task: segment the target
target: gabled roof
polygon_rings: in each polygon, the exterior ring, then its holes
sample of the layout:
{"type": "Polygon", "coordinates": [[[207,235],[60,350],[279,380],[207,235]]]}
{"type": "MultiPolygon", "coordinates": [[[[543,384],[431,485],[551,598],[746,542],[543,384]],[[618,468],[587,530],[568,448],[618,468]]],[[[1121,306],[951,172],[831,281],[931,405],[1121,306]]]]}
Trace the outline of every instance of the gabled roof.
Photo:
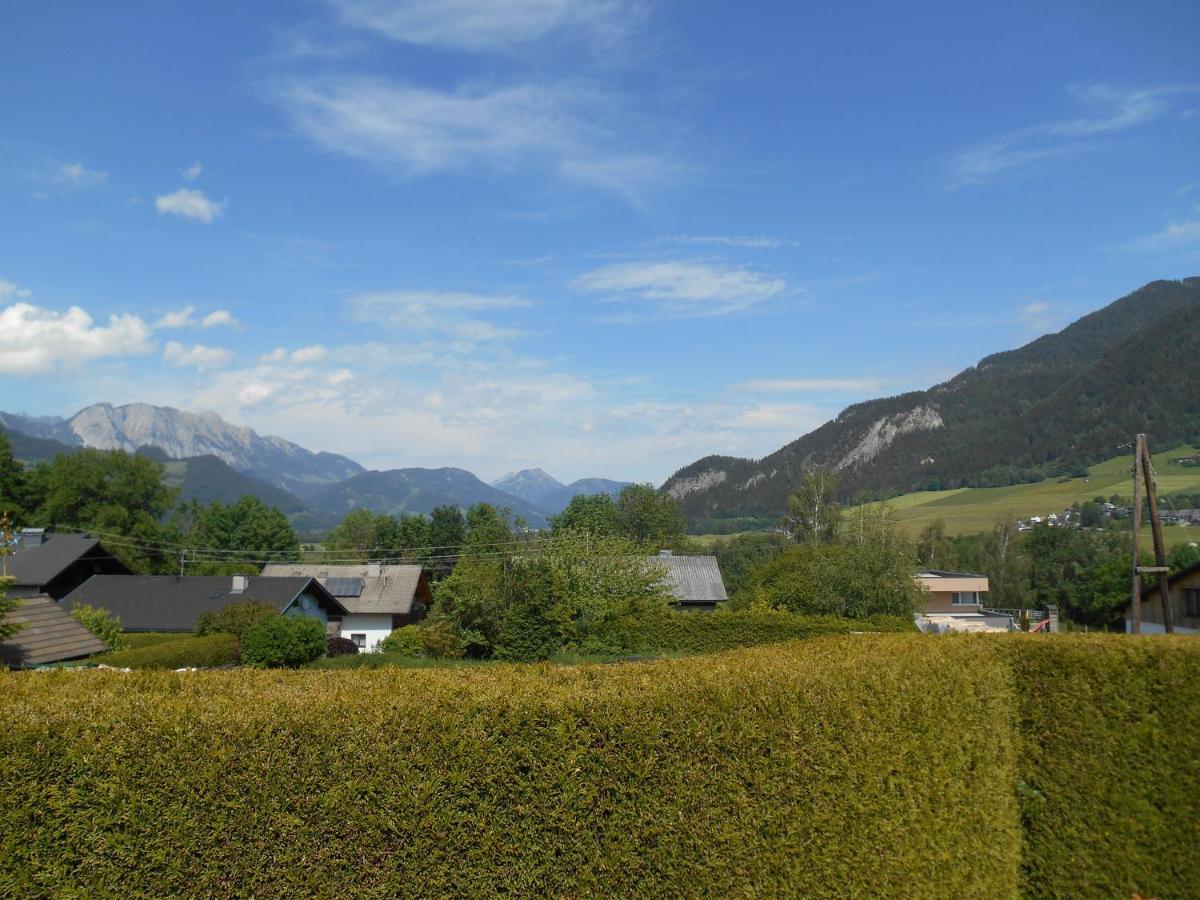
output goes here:
{"type": "MultiPolygon", "coordinates": [[[[1200,561],[1194,564],[1169,576],[1168,584],[1172,586],[1179,580],[1196,573],[1200,571],[1200,561]]],[[[1141,597],[1144,600],[1150,596],[1158,593],[1159,582],[1157,580],[1152,584],[1143,586],[1141,592],[1141,597]]],[[[1127,608],[1131,604],[1126,604],[1127,608]]]]}
{"type": "Polygon", "coordinates": [[[671,554],[661,554],[647,558],[650,564],[664,567],[667,571],[667,584],[679,604],[686,605],[712,605],[726,601],[727,597],[716,558],[712,556],[678,556],[671,554]]]}
{"type": "Polygon", "coordinates": [[[314,578],[338,597],[339,602],[352,614],[381,614],[406,615],[412,612],[414,602],[420,600],[428,605],[430,598],[428,580],[420,565],[397,565],[361,564],[335,565],[278,563],[266,565],[263,570],[263,576],[304,576],[314,578]]]}
{"type": "Polygon", "coordinates": [[[331,614],[345,614],[345,608],[315,580],[307,577],[246,577],[244,591],[234,592],[234,579],[229,576],[159,576],[96,575],[60,601],[67,610],[80,603],[103,608],[119,618],[123,629],[133,631],[192,631],[201,613],[218,610],[228,605],[253,599],[274,606],[283,612],[302,594],[307,592],[316,596],[331,614]]]}
{"type": "Polygon", "coordinates": [[[24,627],[14,636],[0,643],[0,662],[12,666],[30,666],[81,658],[106,651],[108,646],[69,615],[68,611],[56,601],[45,595],[21,599],[18,607],[5,617],[5,621],[23,623],[24,627]]]}
{"type": "Polygon", "coordinates": [[[15,584],[22,585],[42,586],[50,583],[72,565],[82,559],[112,559],[111,555],[101,545],[99,540],[83,534],[67,533],[55,533],[47,536],[44,542],[38,545],[20,548],[7,559],[8,574],[16,579],[15,584]]]}

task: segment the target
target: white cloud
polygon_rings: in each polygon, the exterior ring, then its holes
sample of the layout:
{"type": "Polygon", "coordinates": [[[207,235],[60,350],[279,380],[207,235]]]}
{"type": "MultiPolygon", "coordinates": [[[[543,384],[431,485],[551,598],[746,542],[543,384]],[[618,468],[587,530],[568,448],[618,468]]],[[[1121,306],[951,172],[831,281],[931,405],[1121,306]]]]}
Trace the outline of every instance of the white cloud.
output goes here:
{"type": "Polygon", "coordinates": [[[236,327],[238,323],[229,310],[224,309],[220,309],[206,315],[200,321],[200,326],[204,329],[221,326],[236,327]]]}
{"type": "Polygon", "coordinates": [[[54,179],[63,190],[70,190],[94,187],[104,183],[108,177],[108,172],[88,169],[83,163],[69,163],[61,166],[54,179]]]}
{"type": "Polygon", "coordinates": [[[383,166],[409,177],[478,167],[508,173],[524,165],[547,169],[566,180],[591,184],[635,198],[644,190],[675,178],[679,167],[655,154],[623,150],[628,123],[618,123],[621,105],[616,98],[596,91],[564,85],[528,84],[505,87],[465,87],[447,92],[384,79],[355,76],[333,76],[286,83],[273,94],[299,132],[328,151],[383,166]]]}
{"type": "Polygon", "coordinates": [[[180,329],[190,327],[195,324],[194,314],[196,309],[190,305],[180,310],[169,312],[161,317],[154,325],[154,329],[180,329]]]}
{"type": "Polygon", "coordinates": [[[1137,249],[1154,252],[1175,250],[1200,245],[1200,219],[1169,223],[1164,229],[1134,241],[1133,246],[1137,249]]]}
{"type": "Polygon", "coordinates": [[[359,321],[385,325],[410,332],[439,332],[467,344],[514,339],[526,335],[525,330],[505,325],[499,325],[466,314],[524,309],[532,305],[531,300],[511,295],[488,295],[458,292],[416,291],[369,292],[352,298],[349,305],[354,317],[359,321]]]}
{"type": "Polygon", "coordinates": [[[31,291],[21,288],[12,282],[0,278],[0,301],[9,298],[27,298],[31,296],[31,291]]]}
{"type": "Polygon", "coordinates": [[[784,280],[763,275],[749,269],[696,261],[665,261],[661,262],[636,262],[611,265],[582,275],[571,282],[574,289],[613,301],[639,301],[652,306],[665,315],[679,317],[719,315],[740,310],[781,294],[787,288],[784,280]]]}
{"type": "Polygon", "coordinates": [[[291,354],[291,360],[296,363],[301,364],[305,364],[319,361],[324,359],[328,354],[328,350],[319,344],[306,347],[295,350],[291,354]]]}
{"type": "Polygon", "coordinates": [[[201,344],[185,345],[175,340],[166,344],[162,358],[167,364],[178,368],[191,367],[204,371],[225,365],[233,359],[235,354],[229,349],[206,346],[201,344]]]}
{"type": "Polygon", "coordinates": [[[182,178],[187,181],[191,182],[197,180],[203,172],[203,165],[198,161],[180,172],[182,178]]]}
{"type": "Polygon", "coordinates": [[[108,326],[97,325],[89,314],[79,307],[73,306],[63,313],[19,302],[0,310],[0,372],[11,375],[27,375],[42,374],[61,368],[79,368],[89,361],[105,358],[145,354],[152,350],[149,327],[141,318],[130,314],[109,316],[108,326]]]}
{"type": "Polygon", "coordinates": [[[453,47],[471,50],[495,49],[535,41],[554,32],[575,31],[597,40],[609,42],[623,35],[638,19],[638,5],[620,0],[506,0],[502,3],[491,0],[331,0],[346,22],[354,26],[370,30],[394,40],[415,44],[453,47]]]}
{"type": "Polygon", "coordinates": [[[176,215],[209,224],[223,213],[228,204],[227,200],[216,202],[209,199],[200,190],[182,188],[174,192],[156,197],[155,204],[159,213],[176,215]]]}
{"type": "Polygon", "coordinates": [[[1022,304],[1018,311],[1018,320],[1029,331],[1041,334],[1049,332],[1062,317],[1047,301],[1035,300],[1022,304]]]}
{"type": "Polygon", "coordinates": [[[1170,110],[1172,99],[1178,96],[1200,92],[1200,85],[1169,85],[1137,90],[1121,90],[1102,85],[1078,85],[1069,89],[1076,101],[1087,109],[1084,115],[1027,128],[985,143],[959,154],[953,163],[950,187],[962,187],[982,184],[1007,171],[1025,168],[1034,163],[1083,151],[1096,138],[1143,124],[1162,117],[1170,110]]]}
{"type": "Polygon", "coordinates": [[[826,392],[870,392],[880,389],[883,384],[882,380],[871,378],[849,378],[841,379],[819,378],[802,378],[798,379],[759,379],[747,381],[734,386],[738,390],[759,393],[803,393],[826,392]]]}

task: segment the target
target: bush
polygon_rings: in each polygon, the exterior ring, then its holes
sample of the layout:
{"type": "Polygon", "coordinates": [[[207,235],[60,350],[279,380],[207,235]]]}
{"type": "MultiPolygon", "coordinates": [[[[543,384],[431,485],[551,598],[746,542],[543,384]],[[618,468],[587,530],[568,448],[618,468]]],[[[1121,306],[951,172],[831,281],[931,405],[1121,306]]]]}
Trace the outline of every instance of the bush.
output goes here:
{"type": "Polygon", "coordinates": [[[444,618],[435,618],[425,622],[419,631],[422,648],[426,655],[435,658],[460,658],[464,655],[462,634],[454,623],[444,618]]]}
{"type": "Polygon", "coordinates": [[[126,646],[121,629],[120,620],[106,609],[93,607],[85,603],[72,608],[71,616],[107,645],[110,651],[121,650],[126,646]]]}
{"type": "Polygon", "coordinates": [[[162,642],[136,649],[127,649],[90,658],[88,662],[124,668],[149,669],[205,668],[235,664],[239,661],[238,642],[234,636],[226,634],[217,634],[200,638],[188,635],[177,635],[177,640],[162,642]]]}
{"type": "Polygon", "coordinates": [[[357,645],[354,641],[340,636],[330,636],[327,640],[326,655],[332,657],[357,654],[359,649],[357,645]]]}
{"type": "Polygon", "coordinates": [[[571,667],[495,664],[442,669],[171,674],[33,673],[0,676],[0,860],[0,893],[11,895],[313,895],[345,883],[364,895],[484,896],[503,888],[516,896],[1016,896],[1019,846],[1010,689],[1003,660],[983,641],[892,635],[850,637],[648,663],[571,667]]]}
{"type": "Polygon", "coordinates": [[[325,652],[327,645],[325,626],[320,620],[309,616],[276,616],[261,620],[247,631],[242,640],[242,661],[248,665],[268,668],[295,667],[316,659],[325,652]]]}
{"type": "Polygon", "coordinates": [[[602,638],[582,645],[580,649],[586,653],[657,652],[704,653],[777,642],[856,632],[913,632],[915,627],[912,619],[885,616],[860,619],[849,619],[837,616],[804,616],[782,610],[754,607],[747,610],[719,610],[709,613],[690,611],[671,611],[664,614],[619,622],[602,638]]]}
{"type": "Polygon", "coordinates": [[[121,638],[125,649],[138,649],[163,643],[188,639],[193,636],[179,633],[167,632],[123,632],[121,638]]]}
{"type": "Polygon", "coordinates": [[[1024,828],[1023,891],[1030,896],[1055,897],[1191,897],[1200,896],[1200,660],[1200,641],[1194,638],[1060,635],[1022,636],[1001,645],[1010,656],[1016,682],[1021,738],[1019,795],[1024,828]]]}
{"type": "Polygon", "coordinates": [[[412,658],[424,656],[424,651],[418,626],[414,625],[408,625],[391,631],[380,643],[380,650],[385,653],[412,658]]]}
{"type": "Polygon", "coordinates": [[[194,630],[195,634],[202,636],[219,633],[234,634],[239,640],[243,639],[248,631],[263,620],[280,617],[279,610],[273,605],[253,599],[243,601],[226,605],[218,610],[205,612],[198,617],[194,630]]]}

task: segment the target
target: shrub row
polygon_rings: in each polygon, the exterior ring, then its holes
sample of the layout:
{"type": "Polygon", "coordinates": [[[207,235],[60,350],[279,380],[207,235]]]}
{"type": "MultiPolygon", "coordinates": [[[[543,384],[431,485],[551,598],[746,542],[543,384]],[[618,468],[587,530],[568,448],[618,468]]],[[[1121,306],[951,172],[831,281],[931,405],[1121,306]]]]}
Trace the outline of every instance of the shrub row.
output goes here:
{"type": "Polygon", "coordinates": [[[126,649],[138,649],[163,643],[180,640],[189,639],[187,635],[171,632],[122,632],[121,641],[126,649]]]}
{"type": "Polygon", "coordinates": [[[1025,834],[1022,873],[1024,894],[1048,897],[1200,897],[1200,639],[1187,638],[1063,635],[1048,640],[1035,636],[1016,637],[999,645],[1009,657],[1016,683],[1021,745],[1018,791],[1025,834]]]}
{"type": "Polygon", "coordinates": [[[843,617],[798,615],[784,610],[749,609],[740,611],[719,610],[711,613],[679,611],[633,621],[620,622],[608,636],[608,643],[637,652],[673,652],[706,653],[770,643],[855,632],[914,632],[915,628],[912,618],[884,617],[849,619],[843,617]]]}
{"type": "Polygon", "coordinates": [[[237,638],[228,634],[214,634],[203,637],[181,635],[175,640],[159,642],[138,648],[114,652],[91,658],[87,661],[117,667],[127,667],[137,669],[207,668],[239,662],[239,648],[237,638]]]}
{"type": "Polygon", "coordinates": [[[497,894],[569,896],[1016,896],[1019,855],[1011,697],[1004,660],[984,642],[890,635],[845,637],[649,663],[574,667],[498,664],[450,669],[169,673],[50,672],[0,675],[0,895],[261,895],[477,896],[497,894]]]}

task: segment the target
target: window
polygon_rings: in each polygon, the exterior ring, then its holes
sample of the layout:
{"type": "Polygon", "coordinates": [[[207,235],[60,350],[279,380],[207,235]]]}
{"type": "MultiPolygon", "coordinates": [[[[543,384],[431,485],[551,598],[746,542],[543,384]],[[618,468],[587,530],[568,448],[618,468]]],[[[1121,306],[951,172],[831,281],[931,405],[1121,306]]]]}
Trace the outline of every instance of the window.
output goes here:
{"type": "Polygon", "coordinates": [[[351,641],[361,650],[366,650],[366,633],[352,633],[350,636],[351,641]]]}
{"type": "Polygon", "coordinates": [[[1185,604],[1185,608],[1184,612],[1186,616],[1196,617],[1200,615],[1200,589],[1185,589],[1184,594],[1185,604]]]}
{"type": "Polygon", "coordinates": [[[979,596],[978,592],[952,592],[952,605],[977,605],[979,602],[979,596]]]}

